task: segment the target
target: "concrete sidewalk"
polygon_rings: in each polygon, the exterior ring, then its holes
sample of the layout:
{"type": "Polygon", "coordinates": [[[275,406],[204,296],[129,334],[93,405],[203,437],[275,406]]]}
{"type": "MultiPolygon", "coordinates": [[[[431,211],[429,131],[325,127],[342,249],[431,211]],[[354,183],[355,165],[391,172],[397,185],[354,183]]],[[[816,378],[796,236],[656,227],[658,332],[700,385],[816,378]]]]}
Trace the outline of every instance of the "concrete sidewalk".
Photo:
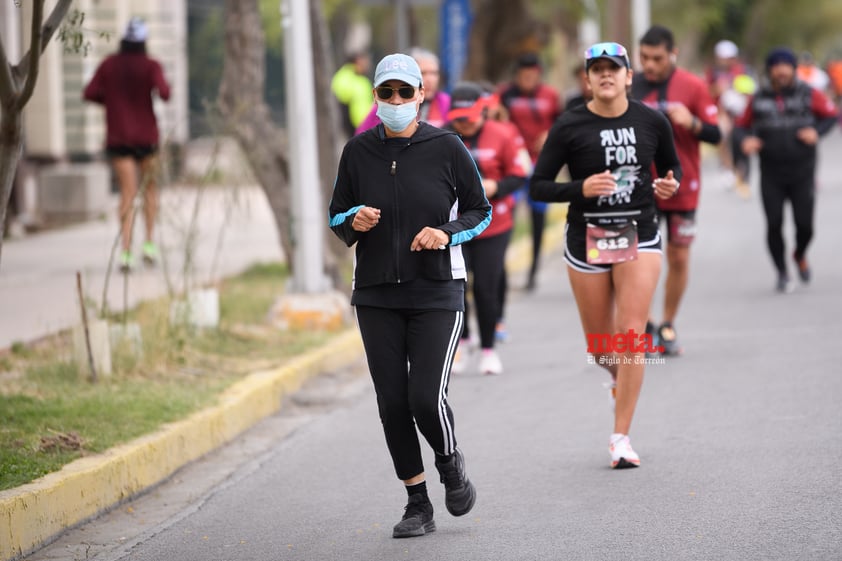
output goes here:
{"type": "MultiPolygon", "coordinates": [[[[192,289],[238,273],[256,262],[275,262],[283,259],[274,219],[263,192],[259,187],[221,188],[169,187],[162,190],[159,224],[155,233],[166,261],[155,268],[139,268],[130,275],[126,299],[129,309],[139,302],[168,294],[168,281],[179,291],[185,286],[185,278],[192,289]],[[194,210],[196,218],[194,229],[190,225],[194,210]],[[184,268],[189,257],[193,265],[184,268]],[[195,233],[195,243],[188,242],[195,233]]],[[[117,209],[118,198],[113,196],[111,212],[101,220],[79,224],[4,242],[0,274],[0,351],[17,342],[30,342],[80,323],[80,309],[76,286],[76,271],[82,272],[85,295],[101,305],[110,253],[118,232],[117,209]]],[[[110,310],[122,309],[124,297],[123,277],[116,268],[109,281],[108,300],[110,310]]],[[[135,240],[143,240],[142,223],[137,220],[135,240]]],[[[135,242],[135,252],[139,251],[140,242],[135,242]]]]}

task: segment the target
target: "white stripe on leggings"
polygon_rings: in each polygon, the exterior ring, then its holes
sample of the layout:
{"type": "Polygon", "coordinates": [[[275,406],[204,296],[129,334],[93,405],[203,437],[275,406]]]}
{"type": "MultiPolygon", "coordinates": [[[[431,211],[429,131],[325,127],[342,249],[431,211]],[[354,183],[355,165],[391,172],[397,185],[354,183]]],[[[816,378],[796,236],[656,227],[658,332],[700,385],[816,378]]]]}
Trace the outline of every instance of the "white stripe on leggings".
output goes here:
{"type": "Polygon", "coordinates": [[[438,395],[438,410],[440,423],[442,428],[443,440],[445,447],[444,454],[449,455],[455,452],[455,437],[453,427],[446,413],[446,397],[445,393],[449,382],[449,377],[453,361],[461,336],[464,317],[464,312],[458,311],[456,314],[456,318],[450,338],[447,351],[443,365],[438,395]]]}

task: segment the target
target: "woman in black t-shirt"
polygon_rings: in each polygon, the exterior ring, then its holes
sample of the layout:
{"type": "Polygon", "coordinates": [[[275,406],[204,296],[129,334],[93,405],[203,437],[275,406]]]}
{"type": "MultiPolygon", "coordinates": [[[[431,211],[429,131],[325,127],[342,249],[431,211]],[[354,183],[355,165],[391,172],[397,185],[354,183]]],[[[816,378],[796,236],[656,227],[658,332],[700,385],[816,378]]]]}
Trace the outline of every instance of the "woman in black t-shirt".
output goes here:
{"type": "Polygon", "coordinates": [[[570,203],[564,255],[592,360],[609,371],[612,377],[611,392],[616,401],[614,430],[610,438],[611,467],[638,467],[641,461],[630,445],[628,434],[643,379],[645,352],[652,342],[645,330],[650,304],[661,270],[661,242],[658,230],[654,197],[668,198],[677,193],[681,171],[673,140],[671,126],[663,115],[627,97],[632,75],[626,48],[616,43],[599,43],[585,51],[585,64],[593,97],[587,104],[565,112],[552,128],[537,162],[530,185],[530,193],[535,200],[570,203]],[[572,181],[559,183],[556,177],[566,163],[572,181]],[[651,177],[653,163],[659,178],[651,177]]]}

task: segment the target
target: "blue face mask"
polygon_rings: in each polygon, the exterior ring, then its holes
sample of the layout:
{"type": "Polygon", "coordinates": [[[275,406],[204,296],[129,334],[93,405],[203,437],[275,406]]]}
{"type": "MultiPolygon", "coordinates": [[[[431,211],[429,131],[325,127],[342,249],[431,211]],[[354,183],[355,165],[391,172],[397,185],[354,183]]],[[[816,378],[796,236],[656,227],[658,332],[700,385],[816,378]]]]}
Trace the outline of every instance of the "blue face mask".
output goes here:
{"type": "Polygon", "coordinates": [[[400,132],[406,129],[417,117],[417,106],[414,101],[405,103],[398,105],[393,105],[385,101],[377,100],[377,115],[386,127],[393,132],[400,132]]]}

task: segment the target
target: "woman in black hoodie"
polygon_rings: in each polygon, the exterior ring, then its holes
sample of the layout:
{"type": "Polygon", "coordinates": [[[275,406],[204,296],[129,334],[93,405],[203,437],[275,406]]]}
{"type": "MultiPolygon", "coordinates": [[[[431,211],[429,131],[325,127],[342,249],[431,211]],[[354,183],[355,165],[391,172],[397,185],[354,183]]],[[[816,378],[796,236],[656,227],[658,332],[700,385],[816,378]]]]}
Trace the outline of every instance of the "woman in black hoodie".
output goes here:
{"type": "Polygon", "coordinates": [[[356,245],[352,299],[376,392],[380,417],[398,478],[404,481],[409,498],[402,520],[394,527],[393,537],[419,536],[434,530],[433,508],[428,497],[417,427],[436,454],[435,464],[446,490],[445,504],[450,513],[458,517],[471,511],[476,493],[466,474],[464,459],[455,439],[452,412],[446,400],[450,370],[462,328],[466,271],[460,245],[480,234],[491,221],[491,207],[485,196],[480,177],[473,160],[457,136],[417,120],[417,110],[425,97],[420,70],[414,59],[401,53],[384,57],[376,67],[374,90],[381,124],[351,139],[343,149],[330,208],[330,228],[349,246],[356,245]]]}

